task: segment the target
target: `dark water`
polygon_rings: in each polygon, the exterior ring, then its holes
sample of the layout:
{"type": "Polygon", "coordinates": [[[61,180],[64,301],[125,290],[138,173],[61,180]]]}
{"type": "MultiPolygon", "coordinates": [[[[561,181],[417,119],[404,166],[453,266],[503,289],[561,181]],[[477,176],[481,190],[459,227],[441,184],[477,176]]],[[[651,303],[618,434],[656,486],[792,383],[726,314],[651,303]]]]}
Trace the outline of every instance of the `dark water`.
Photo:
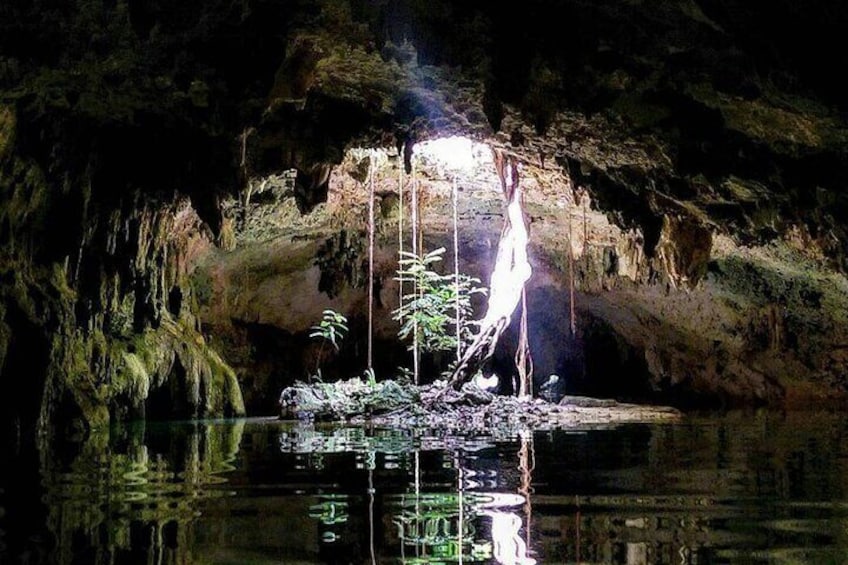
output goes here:
{"type": "Polygon", "coordinates": [[[45,452],[6,441],[0,476],[0,563],[121,564],[474,563],[848,563],[848,425],[842,414],[799,413],[784,415],[762,413],[693,418],[674,425],[628,425],[619,428],[467,438],[360,428],[317,428],[257,420],[152,426],[122,430],[45,452]]]}

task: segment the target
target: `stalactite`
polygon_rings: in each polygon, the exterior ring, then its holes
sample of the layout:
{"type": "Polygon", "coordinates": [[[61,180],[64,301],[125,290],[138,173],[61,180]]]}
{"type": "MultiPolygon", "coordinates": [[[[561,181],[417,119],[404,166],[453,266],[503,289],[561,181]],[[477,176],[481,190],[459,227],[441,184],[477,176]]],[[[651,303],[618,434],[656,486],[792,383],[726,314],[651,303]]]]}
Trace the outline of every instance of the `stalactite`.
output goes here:
{"type": "Polygon", "coordinates": [[[247,165],[247,142],[251,134],[255,131],[254,128],[245,128],[240,136],[241,146],[241,150],[239,168],[242,175],[242,181],[244,185],[240,195],[242,212],[241,219],[242,225],[247,224],[247,215],[253,188],[250,181],[250,176],[247,165]]]}
{"type": "Polygon", "coordinates": [[[130,414],[144,414],[147,399],[168,386],[169,379],[179,379],[181,394],[172,399],[185,405],[185,417],[244,413],[243,402],[235,374],[208,345],[200,334],[197,320],[185,301],[191,299],[191,290],[186,284],[188,253],[201,222],[187,199],[179,199],[169,204],[146,202],[138,197],[112,211],[99,223],[92,221],[84,232],[78,258],[77,292],[89,297],[68,321],[77,325],[58,332],[59,340],[51,387],[72,393],[63,400],[59,397],[44,401],[38,427],[46,430],[60,402],[75,402],[90,426],[105,426],[111,418],[121,419],[130,414]],[[96,287],[91,287],[91,271],[101,269],[96,287]],[[107,272],[98,267],[106,261],[119,266],[107,272]]]}
{"type": "Polygon", "coordinates": [[[241,141],[241,147],[240,168],[245,175],[246,179],[247,171],[247,141],[251,133],[254,131],[253,128],[244,128],[242,133],[240,137],[241,141]]]}

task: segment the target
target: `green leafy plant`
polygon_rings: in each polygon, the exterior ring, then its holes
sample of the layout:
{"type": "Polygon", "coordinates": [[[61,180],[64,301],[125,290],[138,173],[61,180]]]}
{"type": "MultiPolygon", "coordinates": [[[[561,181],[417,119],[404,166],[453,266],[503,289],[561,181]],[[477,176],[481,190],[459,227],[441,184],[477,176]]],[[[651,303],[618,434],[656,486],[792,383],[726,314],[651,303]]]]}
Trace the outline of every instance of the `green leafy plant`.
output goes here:
{"type": "Polygon", "coordinates": [[[323,313],[322,321],[317,325],[311,327],[312,332],[309,336],[313,338],[319,337],[331,343],[338,352],[339,344],[344,337],[348,330],[347,324],[347,320],[345,316],[331,309],[326,309],[323,313]]]}
{"type": "Polygon", "coordinates": [[[407,339],[417,331],[418,341],[424,351],[449,351],[456,348],[458,338],[465,342],[473,336],[473,317],[472,295],[487,293],[486,288],[479,286],[480,279],[459,273],[458,282],[455,274],[439,274],[433,267],[442,260],[445,249],[440,248],[423,255],[403,252],[396,280],[401,281],[408,287],[418,290],[404,295],[402,305],[393,311],[393,319],[402,323],[398,334],[401,339],[407,339]],[[460,336],[456,336],[457,304],[459,308],[460,336]]]}
{"type": "Polygon", "coordinates": [[[376,386],[376,374],[373,368],[367,368],[364,372],[364,376],[366,377],[366,381],[369,387],[373,390],[376,386]]]}
{"type": "Polygon", "coordinates": [[[316,372],[315,376],[317,380],[321,381],[321,370],[320,366],[323,357],[324,347],[328,341],[336,351],[339,351],[340,344],[348,331],[347,322],[347,318],[343,315],[331,309],[323,310],[323,316],[321,321],[316,325],[311,327],[310,338],[321,338],[321,346],[316,361],[316,372]]]}
{"type": "Polygon", "coordinates": [[[410,385],[413,381],[414,375],[412,370],[407,367],[398,366],[397,371],[397,375],[396,380],[399,384],[410,385]]]}

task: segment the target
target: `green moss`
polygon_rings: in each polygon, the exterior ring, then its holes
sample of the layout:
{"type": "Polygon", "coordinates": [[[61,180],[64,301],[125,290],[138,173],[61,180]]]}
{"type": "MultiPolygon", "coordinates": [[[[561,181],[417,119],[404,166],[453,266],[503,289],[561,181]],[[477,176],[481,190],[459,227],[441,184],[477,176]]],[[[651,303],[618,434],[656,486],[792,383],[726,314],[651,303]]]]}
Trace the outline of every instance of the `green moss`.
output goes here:
{"type": "Polygon", "coordinates": [[[216,240],[218,246],[225,251],[231,251],[235,249],[237,243],[236,238],[236,234],[233,221],[231,218],[225,217],[222,222],[221,228],[216,240]]]}
{"type": "MultiPolygon", "coordinates": [[[[9,226],[11,234],[10,241],[5,242],[5,250],[14,252],[17,247],[17,240],[27,236],[31,237],[32,227],[43,229],[44,225],[39,225],[48,201],[50,192],[41,168],[16,156],[10,151],[11,156],[0,169],[0,217],[0,222],[9,226]]],[[[0,146],[0,160],[3,160],[3,148],[0,146]]],[[[4,137],[2,131],[0,131],[0,138],[4,137]]]]}
{"type": "Polygon", "coordinates": [[[50,284],[54,291],[56,292],[59,299],[67,304],[72,304],[76,298],[76,293],[68,284],[65,270],[59,263],[55,263],[51,266],[50,277],[50,284]]]}
{"type": "Polygon", "coordinates": [[[66,391],[80,413],[81,417],[90,430],[106,428],[111,420],[106,402],[109,394],[108,386],[97,386],[93,376],[104,369],[104,363],[108,358],[108,344],[101,332],[95,331],[88,336],[77,330],[71,333],[54,335],[52,349],[58,361],[51,369],[56,391],[66,391]]]}
{"type": "Polygon", "coordinates": [[[797,307],[802,306],[818,307],[817,300],[821,295],[820,282],[817,277],[800,269],[795,269],[785,264],[768,262],[764,260],[735,256],[730,256],[714,261],[712,270],[716,281],[729,291],[746,299],[751,303],[760,306],[775,303],[782,303],[797,307]]]}
{"type": "Polygon", "coordinates": [[[834,343],[843,343],[848,329],[848,313],[844,307],[848,300],[848,285],[841,275],[824,273],[808,262],[785,249],[776,249],[770,256],[754,257],[729,256],[713,262],[712,277],[728,301],[743,311],[748,311],[753,321],[759,312],[775,308],[784,336],[783,348],[796,353],[800,361],[809,368],[825,374],[832,369],[826,365],[834,343]]]}
{"type": "Polygon", "coordinates": [[[176,375],[186,380],[179,389],[186,391],[186,398],[174,399],[194,408],[198,417],[230,415],[245,415],[244,403],[235,373],[194,329],[180,323],[164,320],[160,328],[147,330],[125,345],[118,341],[113,352],[117,368],[109,394],[112,398],[126,394],[135,406],[141,406],[152,391],[167,384],[176,375]],[[182,372],[174,373],[176,362],[183,368],[182,372]]]}
{"type": "Polygon", "coordinates": [[[723,100],[721,107],[729,128],[738,130],[754,138],[773,144],[786,144],[806,146],[812,148],[820,148],[826,135],[826,130],[832,125],[817,117],[789,111],[771,106],[761,101],[738,100],[723,100]]]}
{"type": "Polygon", "coordinates": [[[323,92],[333,97],[360,102],[365,101],[377,111],[386,112],[392,111],[393,93],[397,92],[398,85],[403,83],[405,76],[398,65],[384,62],[378,51],[367,51],[360,46],[352,47],[334,39],[327,38],[320,42],[325,55],[316,65],[315,85],[323,92]]]}
{"type": "Polygon", "coordinates": [[[237,416],[243,416],[246,412],[242,395],[235,372],[226,364],[214,350],[206,348],[205,353],[210,367],[213,386],[209,396],[212,400],[209,407],[210,413],[222,414],[227,413],[237,416]]]}
{"type": "Polygon", "coordinates": [[[124,371],[115,380],[115,390],[112,392],[124,392],[128,395],[133,405],[137,406],[142,404],[149,394],[150,378],[143,362],[135,353],[123,352],[122,357],[124,371]]]}
{"type": "Polygon", "coordinates": [[[111,308],[107,320],[108,323],[107,330],[112,336],[128,336],[132,334],[133,330],[133,320],[135,304],[135,294],[129,293],[122,298],[120,303],[111,308]]]}
{"type": "Polygon", "coordinates": [[[211,302],[213,295],[213,281],[209,272],[204,269],[196,269],[192,274],[190,282],[193,294],[199,305],[207,306],[211,302]]]}
{"type": "Polygon", "coordinates": [[[758,182],[739,178],[735,176],[730,176],[720,185],[729,198],[739,202],[748,203],[755,202],[768,195],[768,189],[758,182]]]}

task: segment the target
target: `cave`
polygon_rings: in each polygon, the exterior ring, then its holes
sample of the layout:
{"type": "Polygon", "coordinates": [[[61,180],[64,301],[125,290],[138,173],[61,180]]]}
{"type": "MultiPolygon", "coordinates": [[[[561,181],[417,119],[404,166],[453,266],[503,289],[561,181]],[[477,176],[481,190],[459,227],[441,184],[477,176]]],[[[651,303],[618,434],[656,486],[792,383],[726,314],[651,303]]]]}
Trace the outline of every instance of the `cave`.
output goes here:
{"type": "MultiPolygon", "coordinates": [[[[360,470],[398,492],[393,468],[442,485],[444,468],[456,471],[457,496],[486,484],[489,475],[515,481],[529,508],[533,483],[552,496],[574,495],[562,522],[559,561],[581,561],[579,496],[610,496],[635,485],[627,466],[646,471],[712,461],[757,473],[755,495],[820,502],[840,493],[814,491],[839,473],[843,426],[830,419],[848,407],[848,101],[839,54],[848,23],[848,8],[817,0],[804,5],[778,0],[765,8],[738,0],[579,1],[531,0],[516,6],[473,0],[243,0],[239,2],[86,0],[71,3],[11,1],[0,4],[0,453],[43,479],[25,481],[43,516],[22,529],[8,525],[28,506],[22,493],[5,503],[19,473],[0,474],[0,562],[76,562],[73,558],[185,561],[194,544],[208,552],[197,562],[248,561],[243,546],[218,555],[194,526],[202,513],[189,503],[152,501],[147,513],[112,509],[118,527],[78,511],[66,477],[101,481],[78,490],[103,494],[102,509],[117,501],[104,494],[114,487],[135,505],[171,469],[188,499],[236,472],[241,484],[272,482],[263,445],[279,445],[290,485],[310,482],[304,469],[320,471],[329,483],[351,485],[360,470]],[[498,403],[520,429],[501,429],[490,413],[440,418],[450,432],[408,431],[402,406],[363,409],[353,415],[310,404],[333,393],[356,405],[376,389],[420,406],[498,403]],[[593,418],[623,406],[637,414],[675,418],[621,429],[593,418]],[[565,413],[589,419],[567,424],[592,437],[538,436],[565,413]],[[456,433],[467,445],[438,444],[441,462],[423,446],[456,433]],[[502,447],[474,458],[475,433],[502,447]],[[685,439],[702,449],[690,462],[675,457],[685,439]],[[533,441],[545,459],[532,482],[533,441]],[[401,449],[373,447],[384,430],[401,449]],[[319,450],[338,443],[353,462],[319,450]],[[789,420],[814,439],[795,442],[789,420]],[[612,488],[593,479],[592,470],[610,473],[612,488]],[[323,419],[358,431],[327,432],[323,419]],[[751,419],[781,438],[772,445],[751,419]],[[570,492],[553,478],[557,473],[574,481],[570,492]],[[377,418],[394,413],[396,428],[377,418]],[[582,470],[562,471],[566,459],[582,470]]],[[[589,538],[595,562],[658,563],[675,552],[705,562],[746,551],[688,540],[684,549],[669,548],[663,519],[610,516],[591,509],[613,527],[589,538]]],[[[330,519],[343,503],[331,498],[309,516],[315,548],[287,538],[285,561],[344,562],[400,541],[373,523],[364,539],[366,504],[349,523],[330,519]]],[[[517,536],[507,515],[480,503],[477,518],[531,563],[530,511],[517,536]]],[[[796,542],[824,548],[810,560],[824,562],[844,548],[844,538],[796,542]]],[[[663,492],[676,478],[661,474],[640,493],[663,492]]],[[[402,512],[389,524],[426,528],[402,512]]],[[[388,514],[396,501],[377,499],[378,511],[388,514]]]]}
{"type": "MultiPolygon", "coordinates": [[[[564,392],[685,405],[778,405],[841,401],[845,395],[839,304],[844,266],[841,185],[846,179],[840,98],[812,77],[800,60],[775,58],[751,45],[788,49],[778,35],[741,34],[752,13],[719,6],[664,7],[651,17],[639,9],[561,7],[560,14],[588,24],[563,44],[552,42],[559,28],[537,22],[543,2],[512,23],[507,12],[471,6],[449,10],[339,3],[300,12],[276,2],[260,3],[238,15],[198,7],[179,12],[98,3],[60,14],[76,24],[42,31],[65,47],[81,80],[70,81],[24,32],[39,21],[23,8],[8,7],[3,77],[9,85],[2,112],[4,227],[7,273],[6,310],[31,308],[20,296],[45,294],[33,326],[63,336],[36,356],[51,364],[26,397],[75,398],[88,425],[100,426],[164,386],[181,339],[194,343],[204,362],[190,365],[195,374],[233,371],[222,406],[232,413],[271,411],[281,388],[311,376],[319,346],[308,335],[325,307],[343,311],[356,325],[349,342],[323,360],[332,381],[353,367],[364,370],[368,265],[367,196],[373,190],[377,239],[374,277],[376,364],[386,378],[410,361],[391,319],[399,242],[411,250],[410,189],[420,188],[422,251],[445,247],[443,274],[452,256],[451,197],[455,188],[460,268],[488,287],[505,212],[491,155],[500,153],[518,164],[534,276],[527,284],[530,347],[537,386],[554,374],[564,377],[564,392]],[[85,49],[77,40],[103,25],[125,39],[85,49]],[[198,45],[151,39],[161,30],[198,33],[198,45]],[[89,58],[102,51],[121,63],[111,75],[89,58]],[[150,82],[168,56],[182,62],[150,82]],[[195,9],[208,18],[210,29],[194,28],[195,9]],[[241,56],[253,61],[252,72],[229,61],[241,56]],[[502,41],[512,24],[523,34],[502,41]],[[88,374],[73,386],[67,380],[72,373],[88,374]],[[444,159],[427,154],[441,143],[444,159]],[[617,28],[628,16],[639,25],[617,28]]],[[[518,344],[515,317],[485,368],[501,375],[504,392],[512,393],[515,370],[508,361],[518,344]]],[[[445,352],[420,357],[428,383],[446,370],[445,352]]],[[[22,337],[8,322],[3,339],[13,366],[22,337]]],[[[50,433],[53,406],[44,406],[44,432],[50,433]]]]}

